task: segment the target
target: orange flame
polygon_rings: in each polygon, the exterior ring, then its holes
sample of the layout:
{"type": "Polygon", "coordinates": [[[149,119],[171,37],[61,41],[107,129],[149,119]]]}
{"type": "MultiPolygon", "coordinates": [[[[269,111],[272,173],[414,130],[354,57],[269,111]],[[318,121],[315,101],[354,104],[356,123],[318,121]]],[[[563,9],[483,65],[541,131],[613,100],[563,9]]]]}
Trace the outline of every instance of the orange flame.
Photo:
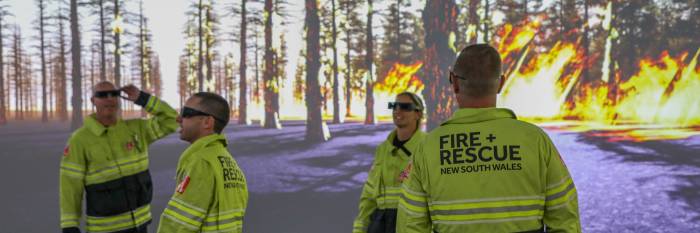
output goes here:
{"type": "Polygon", "coordinates": [[[530,43],[539,29],[540,25],[539,20],[534,20],[526,23],[521,27],[513,28],[513,25],[507,23],[503,26],[502,30],[498,32],[498,36],[502,38],[499,43],[497,49],[504,63],[508,63],[508,57],[512,54],[523,49],[525,47],[530,43]]]}
{"type": "Polygon", "coordinates": [[[420,79],[415,74],[419,71],[423,64],[422,62],[417,62],[411,65],[406,65],[398,63],[395,63],[382,82],[378,82],[374,87],[375,92],[383,92],[390,96],[398,94],[405,91],[416,93],[420,93],[424,89],[424,85],[420,79]]]}
{"type": "Polygon", "coordinates": [[[498,35],[502,38],[498,48],[504,62],[508,66],[504,73],[507,77],[498,104],[512,109],[520,116],[531,121],[544,122],[554,122],[569,119],[579,120],[574,127],[562,127],[568,130],[583,132],[595,130],[592,135],[609,137],[611,141],[624,140],[636,141],[685,138],[700,134],[700,100],[696,91],[700,89],[700,68],[698,64],[699,48],[692,58],[688,59],[688,51],[673,57],[667,52],[663,52],[658,59],[646,58],[639,61],[636,73],[625,79],[617,66],[604,75],[612,74],[613,79],[601,78],[588,83],[578,83],[583,69],[589,69],[583,63],[584,58],[578,43],[560,42],[545,52],[529,54],[532,50],[530,44],[540,25],[535,21],[516,29],[507,23],[498,35]]]}
{"type": "Polygon", "coordinates": [[[527,118],[542,119],[557,119],[562,117],[562,110],[567,97],[571,91],[573,86],[578,79],[583,68],[574,68],[572,72],[567,72],[567,69],[573,61],[580,58],[573,44],[567,43],[557,43],[548,53],[540,54],[534,56],[530,63],[521,69],[514,71],[507,77],[508,81],[503,90],[499,100],[501,105],[512,109],[520,115],[527,118]]]}

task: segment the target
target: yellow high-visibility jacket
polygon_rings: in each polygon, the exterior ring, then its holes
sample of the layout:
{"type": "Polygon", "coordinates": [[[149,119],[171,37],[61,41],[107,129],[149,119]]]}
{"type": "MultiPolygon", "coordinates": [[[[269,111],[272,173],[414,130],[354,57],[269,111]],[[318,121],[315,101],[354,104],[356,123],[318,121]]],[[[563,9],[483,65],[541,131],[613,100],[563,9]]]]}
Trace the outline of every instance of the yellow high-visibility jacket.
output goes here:
{"type": "Polygon", "coordinates": [[[247,206],[248,196],[247,186],[245,177],[238,165],[226,148],[227,142],[225,136],[220,134],[212,134],[199,139],[192,144],[181,156],[177,168],[177,186],[174,193],[160,219],[158,233],[193,233],[197,232],[236,233],[242,232],[243,217],[247,206]]]}
{"type": "Polygon", "coordinates": [[[486,232],[490,233],[536,231],[545,227],[551,232],[581,232],[576,189],[571,176],[555,147],[545,132],[537,126],[517,120],[512,110],[497,108],[468,109],[457,110],[451,118],[429,133],[413,159],[413,168],[404,184],[397,220],[398,233],[423,232],[455,233],[460,232],[486,232]]]}
{"type": "Polygon", "coordinates": [[[93,115],[86,117],[83,126],[73,133],[69,140],[60,164],[60,225],[64,232],[79,232],[78,228],[82,217],[82,202],[85,195],[86,207],[86,226],[88,232],[114,232],[136,228],[144,228],[151,221],[150,204],[152,197],[152,183],[148,168],[148,148],[151,143],[175,131],[178,126],[176,120],[177,112],[160,99],[142,92],[136,103],[143,106],[153,117],[149,119],[118,120],[115,126],[105,127],[97,121],[93,115]]]}
{"type": "Polygon", "coordinates": [[[359,203],[359,212],[353,224],[353,233],[365,233],[370,223],[370,217],[375,210],[380,209],[397,209],[401,192],[401,184],[407,176],[406,169],[412,155],[414,155],[418,146],[424,138],[426,134],[422,131],[419,128],[403,146],[408,152],[393,145],[393,142],[396,136],[396,130],[392,131],[384,142],[381,143],[376,149],[373,163],[363,188],[359,203]]]}

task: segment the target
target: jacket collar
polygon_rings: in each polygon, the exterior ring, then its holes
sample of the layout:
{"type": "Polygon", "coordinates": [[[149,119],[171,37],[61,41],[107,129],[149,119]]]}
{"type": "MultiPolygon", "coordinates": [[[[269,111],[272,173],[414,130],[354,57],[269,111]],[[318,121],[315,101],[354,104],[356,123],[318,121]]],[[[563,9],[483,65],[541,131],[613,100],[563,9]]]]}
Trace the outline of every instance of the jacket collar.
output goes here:
{"type": "Polygon", "coordinates": [[[114,126],[106,127],[99,122],[96,118],[94,113],[85,118],[84,123],[84,127],[85,127],[96,136],[100,136],[106,132],[108,128],[112,127],[116,127],[121,124],[123,124],[122,119],[117,119],[117,121],[114,126]]]}
{"type": "Polygon", "coordinates": [[[217,144],[219,143],[226,147],[228,143],[224,134],[216,134],[216,133],[198,139],[183,152],[179,160],[177,170],[179,172],[184,164],[193,154],[202,149],[211,145],[217,144]]]}
{"type": "Polygon", "coordinates": [[[454,112],[452,117],[446,121],[441,124],[441,126],[449,124],[468,124],[500,119],[517,119],[517,118],[513,111],[509,109],[505,108],[461,108],[454,112]]]}

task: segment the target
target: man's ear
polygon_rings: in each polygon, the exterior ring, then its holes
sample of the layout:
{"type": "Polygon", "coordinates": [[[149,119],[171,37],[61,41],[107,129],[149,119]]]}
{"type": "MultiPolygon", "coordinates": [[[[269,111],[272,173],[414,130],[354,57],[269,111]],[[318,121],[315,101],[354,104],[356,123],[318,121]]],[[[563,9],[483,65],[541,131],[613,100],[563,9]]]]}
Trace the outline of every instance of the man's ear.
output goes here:
{"type": "Polygon", "coordinates": [[[211,129],[213,131],[215,123],[215,121],[214,117],[210,116],[208,116],[207,118],[206,116],[205,123],[205,129],[211,129]]]}
{"type": "Polygon", "coordinates": [[[497,94],[500,94],[503,88],[505,81],[505,76],[503,75],[501,75],[499,81],[499,85],[497,94]]]}
{"type": "Polygon", "coordinates": [[[453,90],[455,94],[459,94],[460,88],[458,82],[462,81],[464,80],[459,80],[455,78],[452,78],[452,82],[451,83],[453,90]]]}

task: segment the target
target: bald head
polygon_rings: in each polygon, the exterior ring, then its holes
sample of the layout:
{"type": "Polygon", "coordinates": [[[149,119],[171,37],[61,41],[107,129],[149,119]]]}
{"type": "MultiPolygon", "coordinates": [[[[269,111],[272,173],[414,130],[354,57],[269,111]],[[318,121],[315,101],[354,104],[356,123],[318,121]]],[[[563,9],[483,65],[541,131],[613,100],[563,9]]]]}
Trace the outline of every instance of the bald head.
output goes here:
{"type": "Polygon", "coordinates": [[[452,71],[457,77],[460,89],[460,93],[472,98],[479,98],[491,96],[495,96],[498,92],[501,73],[501,61],[500,56],[497,50],[488,44],[474,44],[463,49],[458,56],[453,67],[452,71]]]}
{"type": "Polygon", "coordinates": [[[108,81],[99,81],[93,88],[93,93],[99,91],[106,91],[117,90],[116,86],[112,83],[108,81]]]}

